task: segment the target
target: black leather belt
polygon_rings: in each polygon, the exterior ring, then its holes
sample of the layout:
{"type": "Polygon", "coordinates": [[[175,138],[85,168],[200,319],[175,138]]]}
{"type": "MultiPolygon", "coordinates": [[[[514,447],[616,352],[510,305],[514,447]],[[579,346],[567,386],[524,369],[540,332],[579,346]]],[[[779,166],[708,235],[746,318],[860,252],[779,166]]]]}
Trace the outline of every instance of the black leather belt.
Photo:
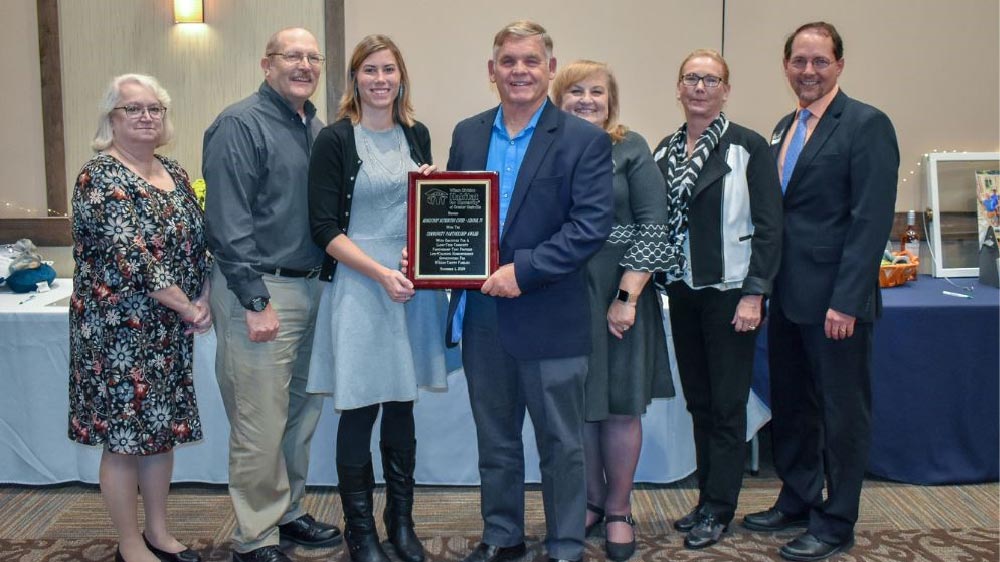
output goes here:
{"type": "Polygon", "coordinates": [[[261,273],[282,277],[295,278],[312,278],[317,277],[320,273],[321,269],[317,268],[305,271],[286,268],[270,268],[258,267],[254,269],[261,273]]]}

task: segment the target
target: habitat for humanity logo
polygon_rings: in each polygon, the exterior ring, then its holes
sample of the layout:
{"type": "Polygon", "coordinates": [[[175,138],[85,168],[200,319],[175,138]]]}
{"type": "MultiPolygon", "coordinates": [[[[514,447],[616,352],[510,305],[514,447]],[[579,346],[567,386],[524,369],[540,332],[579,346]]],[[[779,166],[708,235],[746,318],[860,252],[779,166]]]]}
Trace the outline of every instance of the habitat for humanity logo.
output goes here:
{"type": "Polygon", "coordinates": [[[438,188],[433,188],[424,193],[428,204],[433,205],[445,205],[448,200],[448,193],[445,191],[438,188]]]}

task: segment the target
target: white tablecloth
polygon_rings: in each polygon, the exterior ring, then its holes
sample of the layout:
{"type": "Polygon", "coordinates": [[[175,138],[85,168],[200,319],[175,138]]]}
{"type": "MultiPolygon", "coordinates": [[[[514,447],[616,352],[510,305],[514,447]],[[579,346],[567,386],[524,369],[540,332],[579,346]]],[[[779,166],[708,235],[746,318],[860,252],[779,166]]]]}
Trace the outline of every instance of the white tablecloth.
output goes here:
{"type": "MultiPolygon", "coordinates": [[[[23,296],[0,293],[0,483],[45,484],[73,481],[97,483],[100,448],[78,445],[67,438],[68,307],[43,305],[58,300],[38,297],[22,305],[23,296]]],[[[415,479],[422,484],[477,485],[478,479],[476,440],[464,376],[459,373],[451,375],[449,392],[421,392],[415,407],[418,453],[415,479]]],[[[174,482],[227,483],[228,425],[214,374],[215,335],[211,332],[197,337],[195,348],[195,384],[205,436],[202,442],[179,447],[176,452],[174,482]]],[[[653,401],[643,420],[643,449],[636,475],[636,481],[662,483],[680,480],[694,471],[695,459],[690,416],[686,412],[671,348],[671,360],[678,397],[653,401]]],[[[328,399],[313,442],[309,483],[320,485],[335,485],[337,481],[334,458],[337,415],[328,399]]],[[[538,460],[530,420],[524,430],[526,480],[539,481],[538,460]]],[[[748,414],[748,440],[769,418],[768,410],[755,396],[751,396],[748,414]]],[[[59,279],[54,287],[68,295],[69,279],[59,279]]],[[[377,446],[373,446],[377,477],[380,473],[377,446]]]]}

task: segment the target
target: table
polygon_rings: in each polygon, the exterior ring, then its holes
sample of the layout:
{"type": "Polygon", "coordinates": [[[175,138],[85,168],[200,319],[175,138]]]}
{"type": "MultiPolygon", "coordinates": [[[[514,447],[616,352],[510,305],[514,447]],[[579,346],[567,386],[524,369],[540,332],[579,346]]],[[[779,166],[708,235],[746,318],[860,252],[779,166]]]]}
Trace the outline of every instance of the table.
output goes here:
{"type": "Polygon", "coordinates": [[[944,280],[922,275],[917,281],[883,291],[884,313],[874,332],[873,391],[873,437],[869,465],[869,472],[889,479],[921,484],[965,483],[995,481],[1000,477],[1000,301],[1000,290],[965,279],[957,279],[957,284],[975,287],[970,300],[944,295],[941,291],[964,292],[944,280]]]}
{"type": "MultiPolygon", "coordinates": [[[[915,484],[951,484],[996,481],[1000,475],[1000,346],[1000,289],[979,284],[971,279],[957,279],[955,284],[974,288],[969,299],[944,295],[941,291],[966,292],[942,279],[920,275],[916,281],[883,290],[883,316],[875,325],[873,339],[872,394],[872,435],[868,471],[879,477],[915,484]]],[[[763,397],[769,396],[766,354],[766,325],[759,338],[755,362],[754,389],[763,397]]]]}
{"type": "MultiPolygon", "coordinates": [[[[0,293],[0,435],[0,483],[47,484],[71,481],[97,482],[100,449],[76,444],[66,438],[68,347],[68,309],[64,306],[42,306],[38,303],[12,304],[24,299],[0,293]]],[[[421,391],[415,407],[418,455],[415,477],[420,484],[475,485],[479,482],[475,434],[464,375],[458,371],[449,377],[450,389],[446,392],[421,391]]],[[[175,459],[174,482],[227,483],[228,426],[214,373],[215,334],[211,332],[196,337],[194,370],[195,384],[204,430],[204,441],[177,448],[175,459]]],[[[676,365],[671,361],[677,398],[653,401],[644,417],[643,449],[635,480],[663,484],[681,479],[695,471],[695,460],[691,421],[680,388],[676,365]]],[[[334,459],[337,415],[327,399],[313,443],[308,483],[320,485],[335,485],[337,481],[334,459]]],[[[540,480],[533,430],[527,417],[524,434],[526,479],[534,483],[540,480]]],[[[769,410],[754,396],[749,402],[748,439],[769,419],[769,410]]],[[[55,285],[68,295],[71,280],[59,279],[55,285]]],[[[382,476],[377,445],[373,449],[377,477],[382,476]]]]}

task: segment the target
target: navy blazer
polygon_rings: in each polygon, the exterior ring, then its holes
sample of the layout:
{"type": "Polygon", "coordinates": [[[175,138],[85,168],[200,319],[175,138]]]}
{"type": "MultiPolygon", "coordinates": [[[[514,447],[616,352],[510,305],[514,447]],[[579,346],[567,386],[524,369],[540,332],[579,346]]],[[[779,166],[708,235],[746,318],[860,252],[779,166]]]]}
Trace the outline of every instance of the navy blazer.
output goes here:
{"type": "MultiPolygon", "coordinates": [[[[499,265],[514,263],[516,279],[522,293],[518,298],[496,298],[499,338],[504,350],[516,359],[538,359],[588,355],[591,348],[588,294],[583,266],[609,236],[613,222],[612,162],[610,137],[606,132],[583,120],[565,113],[548,100],[542,112],[519,170],[499,245],[499,265]]],[[[447,168],[452,171],[486,170],[493,123],[500,106],[458,123],[454,130],[447,168]]],[[[453,314],[462,292],[453,291],[446,337],[449,345],[453,345],[451,331],[453,314]]]]}
{"type": "MultiPolygon", "coordinates": [[[[881,312],[881,298],[878,285],[879,264],[892,226],[897,188],[899,153],[895,132],[889,118],[878,109],[849,97],[841,90],[834,98],[805,145],[788,181],[784,198],[784,220],[781,263],[773,295],[789,319],[800,324],[823,324],[828,308],[853,316],[859,321],[873,321],[881,312]]],[[[776,163],[788,130],[795,116],[794,112],[780,120],[774,130],[771,141],[776,163]]]]}

